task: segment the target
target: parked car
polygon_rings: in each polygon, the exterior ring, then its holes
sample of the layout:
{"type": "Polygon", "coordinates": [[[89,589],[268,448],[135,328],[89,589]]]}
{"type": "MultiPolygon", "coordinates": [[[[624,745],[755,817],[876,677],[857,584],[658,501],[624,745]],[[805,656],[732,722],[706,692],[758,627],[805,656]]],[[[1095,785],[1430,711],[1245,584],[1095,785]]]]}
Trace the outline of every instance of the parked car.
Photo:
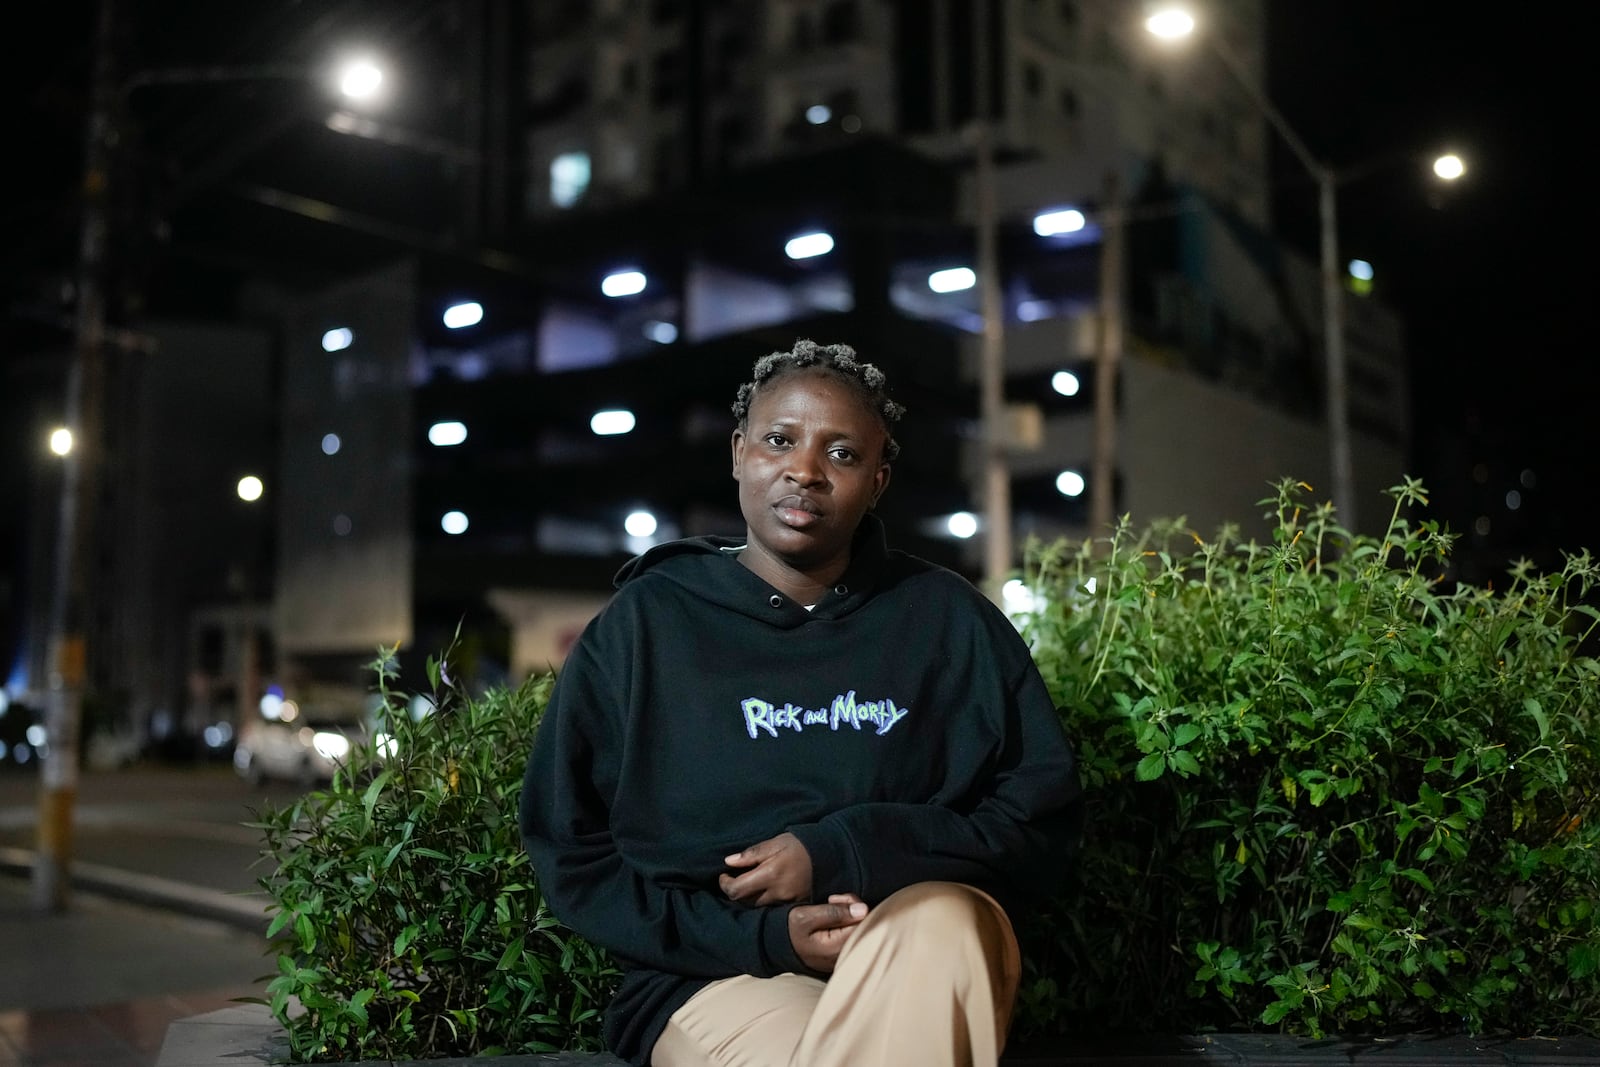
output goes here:
{"type": "Polygon", "coordinates": [[[307,786],[331,780],[336,770],[345,763],[353,747],[367,742],[371,735],[371,719],[363,704],[350,701],[310,698],[303,702],[284,700],[273,709],[277,712],[251,721],[240,732],[234,747],[233,764],[238,774],[255,784],[267,779],[290,781],[307,786]]]}

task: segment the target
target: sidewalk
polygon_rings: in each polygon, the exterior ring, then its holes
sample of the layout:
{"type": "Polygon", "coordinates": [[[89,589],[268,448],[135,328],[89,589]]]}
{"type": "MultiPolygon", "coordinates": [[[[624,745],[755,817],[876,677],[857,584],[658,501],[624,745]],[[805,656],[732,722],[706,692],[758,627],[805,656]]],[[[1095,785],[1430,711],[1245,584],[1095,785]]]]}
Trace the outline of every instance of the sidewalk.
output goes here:
{"type": "Polygon", "coordinates": [[[170,1023],[230,1006],[237,997],[261,995],[265,984],[257,980],[273,971],[262,934],[179,910],[192,902],[175,895],[169,899],[178,907],[158,909],[79,889],[67,914],[46,917],[33,910],[28,870],[19,868],[12,849],[0,865],[0,1047],[0,1067],[155,1067],[170,1023]]]}

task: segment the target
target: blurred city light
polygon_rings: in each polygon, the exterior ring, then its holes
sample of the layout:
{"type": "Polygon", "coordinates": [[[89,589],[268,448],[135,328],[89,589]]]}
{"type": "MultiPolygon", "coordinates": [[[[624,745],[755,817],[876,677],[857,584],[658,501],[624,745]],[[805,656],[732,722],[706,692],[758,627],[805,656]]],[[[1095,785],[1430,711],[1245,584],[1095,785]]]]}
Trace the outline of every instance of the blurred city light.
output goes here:
{"type": "Polygon", "coordinates": [[[978,531],[978,521],[976,516],[970,512],[963,511],[954,513],[947,519],[947,530],[951,536],[963,540],[972,538],[978,531]]]}
{"type": "Polygon", "coordinates": [[[969,267],[957,267],[937,271],[931,274],[928,279],[929,288],[936,293],[948,293],[972,288],[976,282],[975,272],[969,267]]]}
{"type": "Polygon", "coordinates": [[[606,297],[616,298],[633,295],[643,291],[646,287],[646,275],[636,270],[629,270],[609,274],[602,280],[601,291],[606,297]]]}
{"type": "Polygon", "coordinates": [[[321,342],[324,351],[331,352],[339,351],[349,347],[353,341],[353,332],[347,328],[341,327],[328,330],[322,335],[321,342]]]}
{"type": "Polygon", "coordinates": [[[1081,387],[1081,382],[1078,376],[1070,371],[1063,370],[1055,373],[1051,379],[1052,389],[1060,395],[1069,397],[1077,395],[1081,387]]]}
{"type": "Polygon", "coordinates": [[[49,447],[52,453],[58,456],[67,456],[72,450],[74,441],[72,432],[63,426],[52,431],[49,440],[49,447]]]}
{"type": "Polygon", "coordinates": [[[448,307],[443,314],[443,324],[449,329],[459,329],[475,325],[483,319],[483,310],[480,304],[475,302],[464,302],[448,307]]]}
{"type": "Polygon", "coordinates": [[[1348,282],[1348,287],[1355,294],[1364,296],[1372,293],[1374,281],[1374,270],[1370,262],[1359,259],[1353,259],[1347,264],[1348,282]]]}
{"type": "Polygon", "coordinates": [[[347,536],[353,531],[353,523],[349,516],[341,513],[336,515],[333,520],[332,527],[335,535],[341,537],[347,536]]]}
{"type": "Polygon", "coordinates": [[[1522,499],[1521,494],[1517,489],[1513,489],[1507,492],[1505,499],[1506,506],[1508,510],[1517,510],[1521,507],[1522,499]]]}
{"type": "Polygon", "coordinates": [[[842,130],[846,133],[852,134],[858,132],[862,127],[862,122],[858,115],[846,115],[841,121],[840,125],[842,130]]]}
{"type": "Polygon", "coordinates": [[[331,456],[336,454],[342,446],[342,442],[339,436],[335,433],[330,432],[324,435],[321,441],[321,449],[325,455],[331,456]]]}
{"type": "Polygon", "coordinates": [[[1433,170],[1436,176],[1443,180],[1453,181],[1463,176],[1466,170],[1464,162],[1457,154],[1448,153],[1438,157],[1433,164],[1433,170]]]}
{"type": "Polygon", "coordinates": [[[813,125],[823,125],[830,121],[832,117],[831,108],[823,104],[815,104],[807,108],[805,115],[807,122],[813,125]]]}
{"type": "Polygon", "coordinates": [[[349,61],[342,67],[338,82],[340,93],[351,100],[366,102],[370,102],[376,98],[383,85],[384,77],[382,69],[369,58],[357,58],[349,61]]]}
{"type": "Polygon", "coordinates": [[[594,434],[604,436],[622,435],[631,432],[636,424],[635,416],[631,411],[624,409],[599,410],[591,417],[590,428],[594,434]]]}
{"type": "Polygon", "coordinates": [[[441,421],[431,425],[427,434],[430,444],[439,447],[450,447],[463,443],[467,437],[467,429],[463,422],[456,421],[441,421]]]}
{"type": "Polygon", "coordinates": [[[347,756],[350,748],[350,740],[342,734],[330,731],[319,731],[313,734],[312,742],[313,748],[326,759],[334,761],[341,760],[347,756]]]}
{"type": "Polygon", "coordinates": [[[1019,303],[1017,307],[1017,316],[1020,321],[1027,322],[1039,321],[1049,317],[1052,309],[1048,301],[1026,300],[1019,303]]]}
{"type": "Polygon", "coordinates": [[[652,513],[646,510],[636,510],[627,515],[624,522],[624,529],[631,537],[644,538],[652,536],[658,528],[658,521],[652,513]]]}
{"type": "Polygon", "coordinates": [[[1065,470],[1058,475],[1055,484],[1058,491],[1065,496],[1075,498],[1082,495],[1086,487],[1085,479],[1080,472],[1073,470],[1065,470]]]}
{"type": "Polygon", "coordinates": [[[1082,212],[1075,209],[1063,209],[1039,214],[1034,217],[1033,224],[1034,231],[1037,235],[1045,237],[1080,231],[1084,228],[1086,219],[1082,212]]]}
{"type": "Polygon", "coordinates": [[[240,499],[247,502],[257,501],[263,495],[264,487],[262,480],[258,477],[253,475],[247,475],[239,479],[236,488],[237,495],[240,499]]]}
{"type": "Polygon", "coordinates": [[[830,252],[834,247],[834,241],[830,234],[823,232],[814,232],[797,236],[789,240],[785,246],[785,252],[788,257],[795,260],[816,257],[830,252]]]}
{"type": "Polygon", "coordinates": [[[578,202],[586,191],[591,179],[591,161],[588,152],[576,151],[557,155],[550,164],[550,200],[553,205],[560,208],[570,207],[578,202]]]}
{"type": "Polygon", "coordinates": [[[1044,607],[1045,600],[1020,579],[1013,578],[1004,583],[1002,590],[1003,609],[1008,616],[1028,615],[1036,613],[1044,607]]]}
{"type": "Polygon", "coordinates": [[[646,337],[659,344],[670,344],[678,339],[678,329],[674,323],[658,320],[652,320],[645,323],[643,330],[646,337]]]}
{"type": "Polygon", "coordinates": [[[446,534],[457,535],[464,533],[469,525],[468,517],[462,512],[458,510],[453,510],[444,514],[441,519],[441,528],[446,534]]]}
{"type": "Polygon", "coordinates": [[[1146,28],[1152,35],[1164,39],[1176,39],[1185,37],[1194,31],[1196,25],[1194,17],[1189,11],[1177,6],[1167,6],[1157,10],[1147,17],[1145,24],[1146,28]]]}

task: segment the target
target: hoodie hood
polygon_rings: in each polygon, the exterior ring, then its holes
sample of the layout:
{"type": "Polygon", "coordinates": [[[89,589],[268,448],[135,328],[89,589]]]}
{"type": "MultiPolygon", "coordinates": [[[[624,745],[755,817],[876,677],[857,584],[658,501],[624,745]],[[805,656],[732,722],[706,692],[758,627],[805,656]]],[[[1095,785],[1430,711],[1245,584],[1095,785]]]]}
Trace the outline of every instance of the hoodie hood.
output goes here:
{"type": "Polygon", "coordinates": [[[665,581],[681,587],[699,598],[772,625],[790,629],[814,618],[838,618],[851,612],[867,601],[869,593],[889,578],[892,562],[912,558],[888,551],[882,522],[870,514],[864,516],[853,540],[850,566],[829,593],[825,594],[810,611],[779,592],[737,561],[746,544],[745,539],[720,536],[703,536],[665,542],[628,561],[618,572],[613,580],[617,589],[636,581],[665,581]]]}

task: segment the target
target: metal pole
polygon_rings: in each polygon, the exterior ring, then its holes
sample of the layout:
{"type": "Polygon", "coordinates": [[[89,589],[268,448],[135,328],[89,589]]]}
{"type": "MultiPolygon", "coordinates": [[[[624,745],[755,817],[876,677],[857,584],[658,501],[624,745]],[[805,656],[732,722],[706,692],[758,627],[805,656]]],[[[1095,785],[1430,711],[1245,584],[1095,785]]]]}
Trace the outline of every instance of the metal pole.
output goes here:
{"type": "Polygon", "coordinates": [[[1107,531],[1112,527],[1116,462],[1116,384],[1123,343],[1122,296],[1124,215],[1118,178],[1113,172],[1106,179],[1106,203],[1102,215],[1102,242],[1100,263],[1099,300],[1100,306],[1095,375],[1093,462],[1090,483],[1090,535],[1107,531]]]}
{"type": "Polygon", "coordinates": [[[1004,319],[997,239],[997,197],[993,153],[987,3],[973,4],[975,53],[976,213],[978,255],[977,272],[982,323],[980,372],[980,410],[982,425],[984,508],[984,585],[989,596],[999,599],[1001,586],[1012,570],[1011,486],[1007,452],[1008,438],[1004,397],[1004,319]]]}
{"type": "Polygon", "coordinates": [[[1336,175],[1332,169],[1320,163],[1264,93],[1245,73],[1243,66],[1217,33],[1208,33],[1204,36],[1231,74],[1245,90],[1319,186],[1320,264],[1330,471],[1333,501],[1341,524],[1352,531],[1357,526],[1353,468],[1349,433],[1347,381],[1344,344],[1342,293],[1337,264],[1336,175]]]}
{"type": "Polygon", "coordinates": [[[74,347],[67,378],[65,416],[74,437],[73,448],[64,456],[49,626],[50,673],[47,718],[48,747],[41,770],[32,902],[39,912],[61,912],[69,905],[71,853],[83,692],[86,681],[86,570],[90,559],[92,470],[99,446],[99,404],[105,309],[100,276],[105,258],[112,113],[116,91],[110,67],[113,19],[112,0],[101,0],[97,16],[89,113],[86,128],[82,226],[78,261],[74,347]]]}
{"type": "Polygon", "coordinates": [[[1320,234],[1320,262],[1326,368],[1326,418],[1329,434],[1332,495],[1339,522],[1352,531],[1356,530],[1357,514],[1349,424],[1347,374],[1344,340],[1343,297],[1338,268],[1336,200],[1336,182],[1332,171],[1318,167],[1320,234]]]}

